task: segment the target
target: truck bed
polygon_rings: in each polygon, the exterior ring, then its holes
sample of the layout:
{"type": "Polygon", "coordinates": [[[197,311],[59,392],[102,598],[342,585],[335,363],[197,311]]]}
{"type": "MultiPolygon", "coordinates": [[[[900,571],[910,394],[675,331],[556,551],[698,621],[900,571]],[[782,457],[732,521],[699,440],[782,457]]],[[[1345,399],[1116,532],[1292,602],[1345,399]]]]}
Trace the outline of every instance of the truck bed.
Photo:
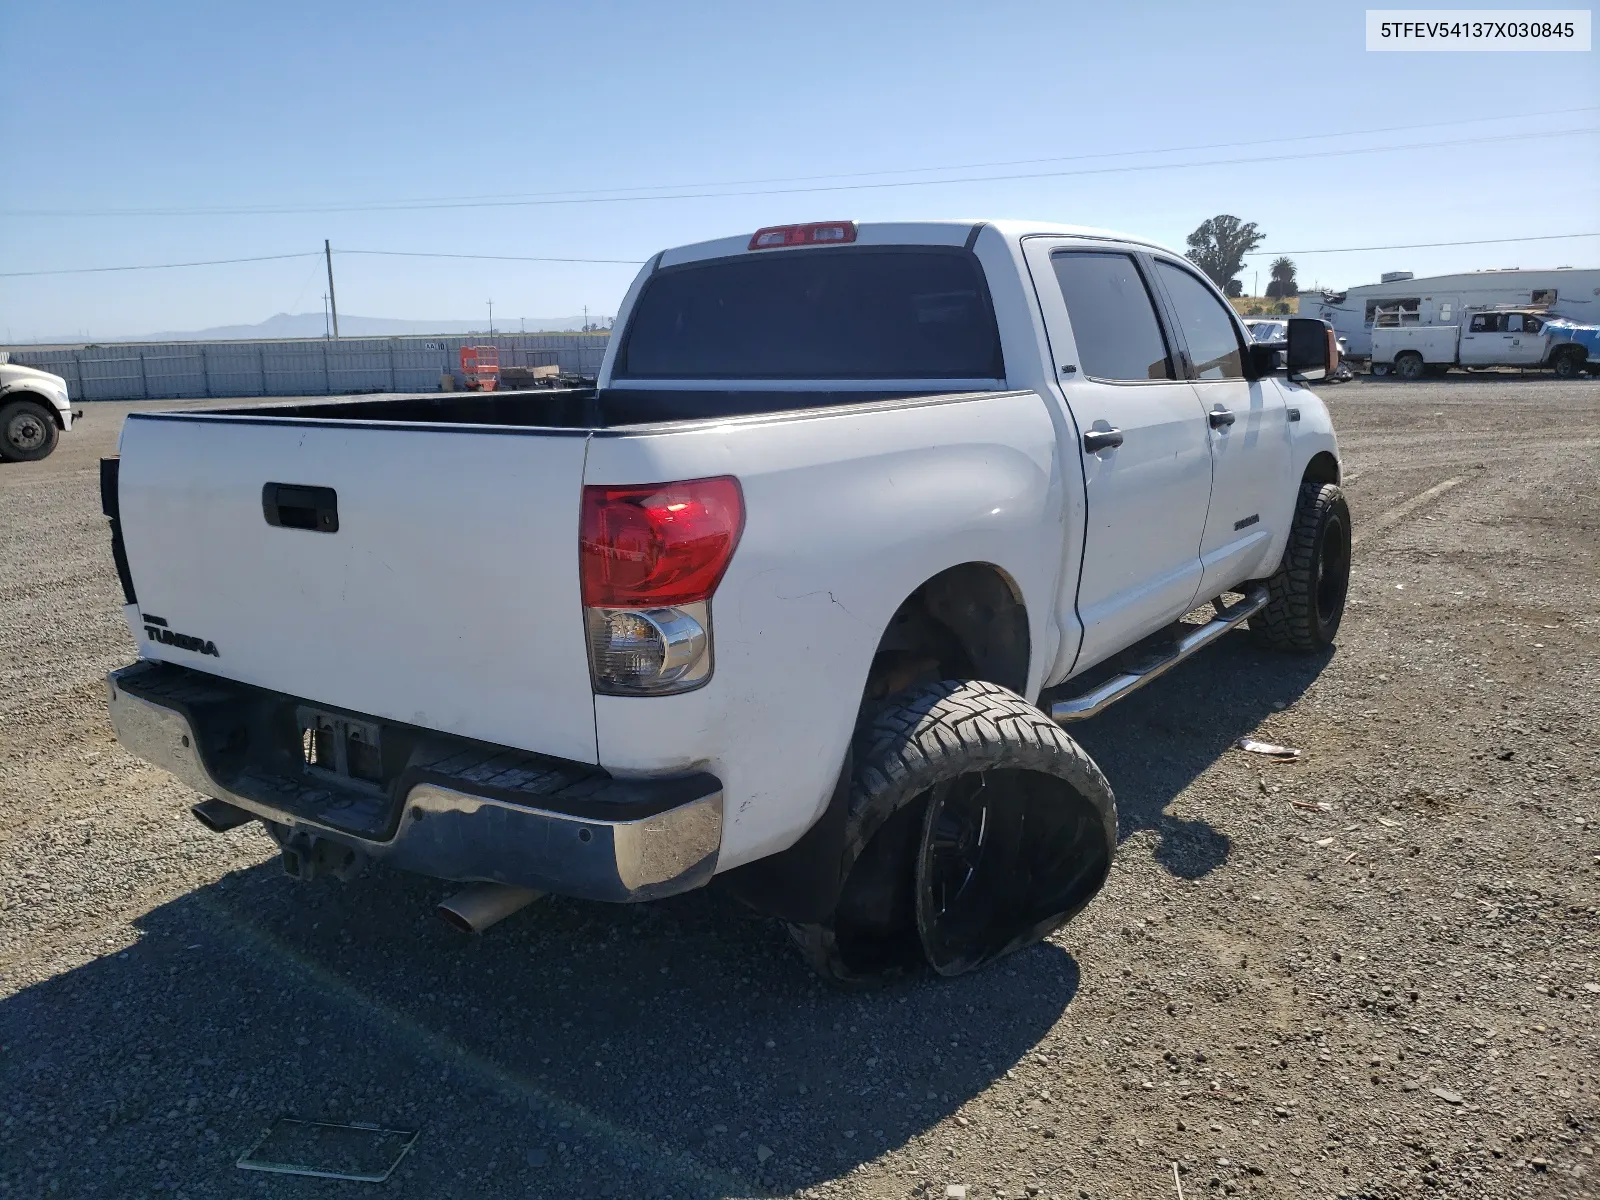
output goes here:
{"type": "Polygon", "coordinates": [[[620,428],[668,422],[720,419],[938,395],[936,388],[925,391],[875,391],[774,389],[738,391],[574,388],[500,392],[340,399],[294,404],[275,404],[184,411],[183,416],[206,415],[263,418],[279,421],[383,422],[410,425],[464,425],[581,430],[620,428]]]}

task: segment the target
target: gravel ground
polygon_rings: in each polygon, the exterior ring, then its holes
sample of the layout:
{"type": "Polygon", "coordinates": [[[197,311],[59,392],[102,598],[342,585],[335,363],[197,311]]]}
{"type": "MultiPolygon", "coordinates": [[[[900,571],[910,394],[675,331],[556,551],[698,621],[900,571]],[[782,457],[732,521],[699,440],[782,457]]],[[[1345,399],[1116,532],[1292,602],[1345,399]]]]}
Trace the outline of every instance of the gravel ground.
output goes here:
{"type": "Polygon", "coordinates": [[[1237,635],[1076,732],[1107,772],[1122,804],[1121,855],[1103,896],[1055,939],[974,977],[843,996],[813,983],[777,928],[705,893],[637,909],[547,900],[476,940],[449,931],[429,913],[445,886],[378,871],[349,884],[291,882],[254,828],[213,836],[186,815],[193,794],[118,751],[104,717],[102,674],[132,658],[98,505],[95,459],[112,450],[125,405],[98,404],[46,463],[0,467],[0,1195],[322,1197],[360,1193],[362,1185],[239,1172],[234,1161],[281,1114],[422,1130],[382,1194],[422,1198],[525,1195],[937,1197],[961,1183],[968,1197],[1161,1198],[1184,1197],[1600,1196],[1600,780],[1600,532],[1600,383],[1496,378],[1331,387],[1359,540],[1350,611],[1336,652],[1318,662],[1267,656],[1237,635]],[[1227,748],[1244,733],[1303,748],[1302,760],[1279,764],[1227,748]]]}

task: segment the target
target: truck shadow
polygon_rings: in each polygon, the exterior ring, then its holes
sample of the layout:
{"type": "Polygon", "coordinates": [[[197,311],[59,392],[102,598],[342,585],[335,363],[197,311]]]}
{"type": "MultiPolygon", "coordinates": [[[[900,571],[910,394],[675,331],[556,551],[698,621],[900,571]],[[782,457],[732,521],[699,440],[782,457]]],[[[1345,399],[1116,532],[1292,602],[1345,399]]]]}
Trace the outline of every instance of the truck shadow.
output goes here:
{"type": "Polygon", "coordinates": [[[1256,731],[1264,720],[1299,699],[1332,658],[1332,651],[1302,657],[1258,649],[1245,632],[1235,632],[1098,716],[1067,727],[1105,772],[1118,801],[1119,843],[1146,829],[1158,835],[1154,859],[1172,874],[1187,879],[1201,878],[1225,863],[1231,851],[1231,838],[1208,822],[1178,817],[1166,811],[1175,798],[1239,739],[1256,731]]]}
{"type": "MultiPolygon", "coordinates": [[[[1048,943],[965,979],[916,981],[883,992],[844,994],[815,982],[773,924],[705,892],[639,908],[546,899],[478,938],[450,931],[431,912],[444,886],[375,869],[353,883],[296,884],[271,861],[185,894],[135,920],[139,939],[0,1000],[0,1087],[8,1116],[0,1179],[16,1195],[141,1195],[156,1191],[227,1195],[333,1195],[337,1183],[239,1171],[234,1162],[279,1115],[422,1130],[386,1190],[400,1196],[728,1196],[792,1191],[831,1179],[928,1133],[1027,1056],[1067,1055],[1062,1018],[1080,982],[1075,959],[1048,943]]],[[[1027,1120],[1046,1138],[1054,1105],[1044,1100],[1027,1120]]]]}
{"type": "MultiPolygon", "coordinates": [[[[270,861],[175,898],[134,921],[139,938],[0,1000],[0,1096],[5,1096],[0,1181],[15,1195],[219,1194],[332,1195],[339,1184],[296,1177],[241,1174],[233,1163],[279,1115],[422,1130],[386,1190],[398,1196],[735,1196],[809,1188],[924,1137],[1025,1058],[1079,1054],[1067,1009],[1079,988],[1079,964],[1051,942],[954,981],[923,979],[881,992],[844,994],[815,982],[773,924],[706,892],[635,908],[546,899],[478,938],[453,933],[432,915],[444,885],[376,869],[351,884],[294,884],[270,861]]],[[[1267,655],[1238,634],[1074,732],[1105,769],[1119,797],[1121,838],[1154,830],[1157,861],[1177,876],[1199,878],[1226,862],[1232,843],[1218,828],[1166,812],[1173,799],[1241,736],[1302,695],[1328,660],[1267,655]]],[[[1017,1136],[1049,1137],[1059,1098],[1031,1097],[1017,1136]]],[[[921,1157],[927,1179],[961,1166],[931,1145],[921,1157]]],[[[265,836],[249,828],[225,836],[261,844],[265,836]]]]}

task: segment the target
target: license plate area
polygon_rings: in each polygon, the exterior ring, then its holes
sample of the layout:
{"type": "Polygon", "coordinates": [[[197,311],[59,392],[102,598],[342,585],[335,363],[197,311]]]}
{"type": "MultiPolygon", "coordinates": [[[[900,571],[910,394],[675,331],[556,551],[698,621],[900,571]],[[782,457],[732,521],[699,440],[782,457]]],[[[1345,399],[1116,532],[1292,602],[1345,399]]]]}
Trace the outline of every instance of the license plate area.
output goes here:
{"type": "Polygon", "coordinates": [[[309,774],[382,792],[385,784],[381,727],[377,724],[301,705],[296,708],[302,766],[309,774]]]}

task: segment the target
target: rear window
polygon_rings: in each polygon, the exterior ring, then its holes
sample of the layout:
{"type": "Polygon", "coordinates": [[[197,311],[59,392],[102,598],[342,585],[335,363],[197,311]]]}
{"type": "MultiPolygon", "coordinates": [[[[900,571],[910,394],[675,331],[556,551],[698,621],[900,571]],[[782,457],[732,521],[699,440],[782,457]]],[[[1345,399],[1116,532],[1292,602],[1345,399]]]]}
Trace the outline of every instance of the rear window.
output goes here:
{"type": "Polygon", "coordinates": [[[613,374],[625,378],[701,379],[1002,379],[1004,372],[997,326],[987,287],[975,255],[959,248],[851,248],[767,252],[662,270],[647,282],[628,325],[613,374]]]}

